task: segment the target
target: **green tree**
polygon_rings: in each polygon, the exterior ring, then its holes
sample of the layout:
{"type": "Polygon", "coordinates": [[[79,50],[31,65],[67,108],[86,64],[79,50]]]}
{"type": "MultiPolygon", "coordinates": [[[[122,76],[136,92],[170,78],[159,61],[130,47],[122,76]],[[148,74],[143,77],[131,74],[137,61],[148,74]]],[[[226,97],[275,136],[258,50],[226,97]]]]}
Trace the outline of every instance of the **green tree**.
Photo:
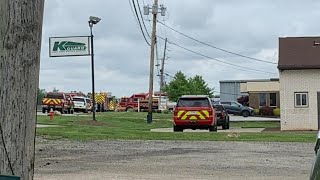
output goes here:
{"type": "Polygon", "coordinates": [[[52,92],[59,92],[59,89],[57,89],[54,87],[52,92]]]}
{"type": "Polygon", "coordinates": [[[178,98],[182,95],[189,94],[189,84],[188,80],[187,80],[185,75],[180,71],[178,71],[175,75],[173,80],[166,85],[164,89],[164,91],[168,94],[168,98],[172,101],[177,101],[178,98]]]}
{"type": "Polygon", "coordinates": [[[168,96],[171,101],[177,101],[178,98],[183,95],[209,95],[211,98],[213,95],[213,89],[209,88],[207,84],[203,79],[202,76],[197,75],[194,77],[187,79],[185,75],[180,71],[178,71],[175,75],[173,80],[166,85],[164,89],[168,96]]]}
{"type": "Polygon", "coordinates": [[[40,105],[42,101],[42,100],[44,97],[46,93],[45,89],[42,89],[38,88],[37,99],[37,104],[40,105]]]}
{"type": "Polygon", "coordinates": [[[208,85],[201,76],[196,75],[195,77],[191,78],[189,78],[190,93],[190,94],[197,95],[209,95],[209,97],[213,97],[213,89],[208,87],[208,85]]]}

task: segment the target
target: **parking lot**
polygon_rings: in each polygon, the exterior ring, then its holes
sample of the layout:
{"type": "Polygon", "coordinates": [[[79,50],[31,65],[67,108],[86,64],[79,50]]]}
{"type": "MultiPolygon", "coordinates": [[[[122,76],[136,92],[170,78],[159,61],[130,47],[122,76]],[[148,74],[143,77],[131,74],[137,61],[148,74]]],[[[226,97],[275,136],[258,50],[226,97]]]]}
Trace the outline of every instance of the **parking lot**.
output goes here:
{"type": "Polygon", "coordinates": [[[265,179],[295,179],[299,180],[304,179],[308,179],[314,155],[313,150],[313,143],[242,142],[190,141],[93,141],[89,142],[65,141],[60,140],[54,141],[50,141],[42,139],[37,139],[36,150],[35,175],[35,180],[52,180],[59,179],[63,180],[76,179],[188,179],[250,179],[254,180],[265,179]]]}

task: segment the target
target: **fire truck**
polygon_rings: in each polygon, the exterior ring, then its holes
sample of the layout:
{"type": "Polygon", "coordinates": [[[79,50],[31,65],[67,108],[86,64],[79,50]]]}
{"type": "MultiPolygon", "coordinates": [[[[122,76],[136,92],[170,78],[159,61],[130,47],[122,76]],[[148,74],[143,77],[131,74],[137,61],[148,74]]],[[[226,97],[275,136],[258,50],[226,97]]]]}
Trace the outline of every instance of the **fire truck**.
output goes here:
{"type": "MultiPolygon", "coordinates": [[[[142,93],[138,94],[133,94],[132,96],[128,97],[122,97],[119,102],[119,107],[118,105],[117,111],[144,111],[148,110],[148,101],[149,95],[146,93],[142,93]]],[[[152,104],[152,109],[156,110],[157,108],[158,110],[158,99],[153,99],[152,104]]]]}
{"type": "Polygon", "coordinates": [[[53,111],[57,110],[61,112],[62,113],[69,113],[67,114],[73,113],[73,108],[74,104],[73,104],[71,96],[68,95],[68,94],[61,92],[48,92],[42,100],[42,112],[44,113],[48,112],[52,109],[53,111]]]}
{"type": "Polygon", "coordinates": [[[95,96],[96,108],[98,112],[111,111],[115,111],[116,107],[117,107],[118,101],[115,97],[110,95],[110,93],[102,92],[98,93],[95,93],[95,96]]]}

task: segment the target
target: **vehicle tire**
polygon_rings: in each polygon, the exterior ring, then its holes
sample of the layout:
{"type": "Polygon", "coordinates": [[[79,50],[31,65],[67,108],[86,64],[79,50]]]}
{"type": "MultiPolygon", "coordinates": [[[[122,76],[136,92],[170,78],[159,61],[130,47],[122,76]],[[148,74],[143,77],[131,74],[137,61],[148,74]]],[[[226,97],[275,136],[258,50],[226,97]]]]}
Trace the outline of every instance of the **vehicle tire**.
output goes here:
{"type": "Polygon", "coordinates": [[[173,128],[174,132],[183,132],[183,128],[178,126],[174,126],[173,128]]]}
{"type": "Polygon", "coordinates": [[[128,107],[127,109],[126,107],[126,112],[133,112],[134,111],[132,107],[128,107]]]}
{"type": "Polygon", "coordinates": [[[248,117],[250,114],[250,112],[248,111],[244,111],[240,114],[244,117],[248,117]]]}
{"type": "Polygon", "coordinates": [[[225,129],[223,130],[228,129],[229,129],[229,123],[230,125],[229,120],[230,119],[226,119],[225,123],[223,124],[222,129],[225,129]]]}
{"type": "Polygon", "coordinates": [[[42,113],[46,113],[46,109],[44,108],[42,108],[42,113]]]}
{"type": "Polygon", "coordinates": [[[214,125],[212,126],[209,127],[209,132],[217,132],[217,125],[214,125]]]}

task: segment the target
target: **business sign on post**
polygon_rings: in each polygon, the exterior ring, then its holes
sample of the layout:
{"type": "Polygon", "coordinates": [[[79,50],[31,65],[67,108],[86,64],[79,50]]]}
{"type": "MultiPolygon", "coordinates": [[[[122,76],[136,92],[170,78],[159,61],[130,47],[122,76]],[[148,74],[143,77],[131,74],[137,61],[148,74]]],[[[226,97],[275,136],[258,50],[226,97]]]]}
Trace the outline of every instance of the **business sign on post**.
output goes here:
{"type": "Polygon", "coordinates": [[[90,55],[90,36],[72,36],[68,37],[50,37],[49,40],[49,56],[52,57],[56,57],[75,56],[86,56],[90,55]]]}

